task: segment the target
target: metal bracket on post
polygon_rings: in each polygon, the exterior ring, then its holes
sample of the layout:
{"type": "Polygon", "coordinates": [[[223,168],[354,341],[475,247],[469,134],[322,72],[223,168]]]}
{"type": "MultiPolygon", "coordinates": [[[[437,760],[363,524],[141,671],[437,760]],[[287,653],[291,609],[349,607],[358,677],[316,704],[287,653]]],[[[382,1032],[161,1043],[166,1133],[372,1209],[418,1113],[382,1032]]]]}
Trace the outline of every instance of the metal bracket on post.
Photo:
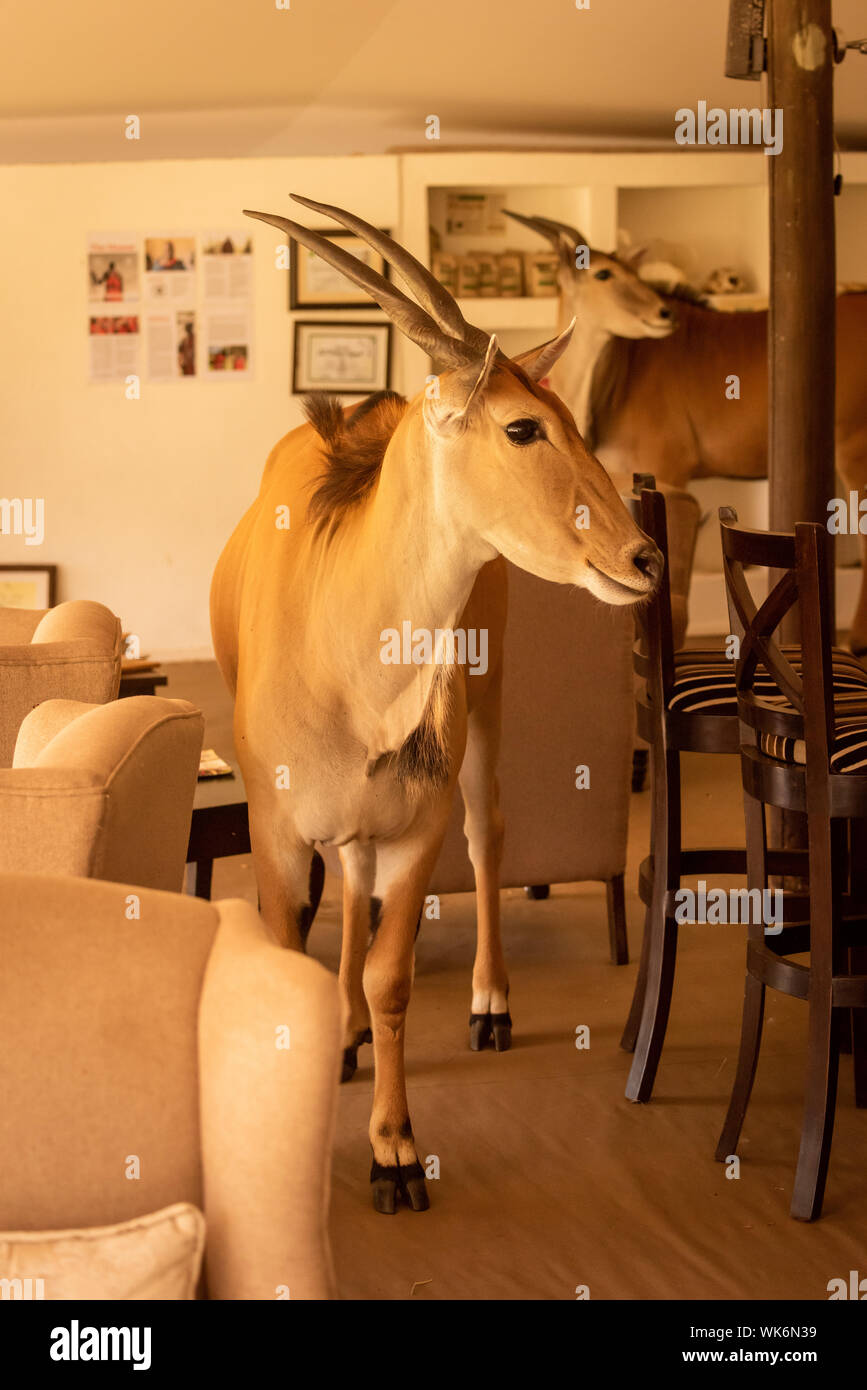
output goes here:
{"type": "Polygon", "coordinates": [[[766,0],[730,0],[725,69],[725,76],[732,78],[758,81],[767,68],[767,48],[764,31],[766,0]]]}
{"type": "Polygon", "coordinates": [[[835,63],[840,64],[844,59],[848,50],[852,50],[867,55],[867,39],[847,41],[842,31],[838,28],[832,28],[833,53],[835,63]]]}

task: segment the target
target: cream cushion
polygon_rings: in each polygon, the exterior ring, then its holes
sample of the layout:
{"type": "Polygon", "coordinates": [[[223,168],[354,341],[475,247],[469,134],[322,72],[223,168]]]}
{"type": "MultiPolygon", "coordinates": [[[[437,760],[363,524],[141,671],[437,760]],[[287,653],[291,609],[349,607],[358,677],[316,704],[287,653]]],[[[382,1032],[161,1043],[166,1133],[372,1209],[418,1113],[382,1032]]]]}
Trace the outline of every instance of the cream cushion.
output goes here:
{"type": "Polygon", "coordinates": [[[47,1300],[193,1300],[199,1279],[205,1240],[205,1221],[201,1212],[190,1203],[177,1203],[161,1210],[119,1224],[70,1230],[0,1233],[0,1298],[43,1298],[47,1300]],[[22,1281],[21,1289],[12,1281],[22,1281]]]}

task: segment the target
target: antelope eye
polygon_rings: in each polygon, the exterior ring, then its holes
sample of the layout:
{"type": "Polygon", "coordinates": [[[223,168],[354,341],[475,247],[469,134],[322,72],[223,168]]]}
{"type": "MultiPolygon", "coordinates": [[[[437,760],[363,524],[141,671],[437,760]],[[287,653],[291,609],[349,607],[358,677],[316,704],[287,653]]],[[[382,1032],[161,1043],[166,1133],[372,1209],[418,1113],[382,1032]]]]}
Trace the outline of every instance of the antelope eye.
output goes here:
{"type": "Polygon", "coordinates": [[[518,445],[525,445],[544,437],[538,421],[530,418],[523,418],[514,421],[505,426],[505,433],[511,442],[518,445]]]}
{"type": "Polygon", "coordinates": [[[612,277],[612,273],[610,269],[604,268],[596,272],[594,276],[597,280],[607,280],[612,277]]]}

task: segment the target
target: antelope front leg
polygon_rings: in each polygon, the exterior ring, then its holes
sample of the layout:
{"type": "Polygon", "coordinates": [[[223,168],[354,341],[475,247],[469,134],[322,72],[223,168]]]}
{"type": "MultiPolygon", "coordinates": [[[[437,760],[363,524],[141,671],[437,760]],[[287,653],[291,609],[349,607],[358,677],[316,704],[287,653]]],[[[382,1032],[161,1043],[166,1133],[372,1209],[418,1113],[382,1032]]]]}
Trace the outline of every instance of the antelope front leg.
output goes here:
{"type": "Polygon", "coordinates": [[[375,1085],[369,1133],[373,1156],[370,1179],[375,1210],[392,1215],[398,1194],[415,1210],[425,1210],[429,1205],[422,1166],[416,1153],[406,1094],[404,1049],[406,1012],[410,997],[414,965],[414,940],[424,895],[399,888],[383,904],[381,920],[364,966],[363,984],[370,1011],[374,1051],[375,1085]]]}
{"type": "Polygon", "coordinates": [[[404,1045],[406,1013],[410,998],[414,968],[414,949],[427,883],[443,838],[445,818],[420,853],[417,843],[412,846],[379,846],[378,855],[377,891],[382,901],[380,920],[364,966],[363,985],[370,1012],[374,1051],[375,1083],[369,1133],[373,1156],[371,1175],[373,1205],[378,1212],[394,1214],[398,1194],[414,1211],[426,1210],[429,1204],[423,1170],[416,1151],[406,1093],[404,1045]]]}
{"type": "Polygon", "coordinates": [[[321,877],[314,871],[314,847],[300,839],[290,818],[279,804],[275,805],[271,798],[248,788],[250,811],[250,835],[257,881],[260,914],[281,945],[304,952],[307,939],[322,889],[321,877]]]}

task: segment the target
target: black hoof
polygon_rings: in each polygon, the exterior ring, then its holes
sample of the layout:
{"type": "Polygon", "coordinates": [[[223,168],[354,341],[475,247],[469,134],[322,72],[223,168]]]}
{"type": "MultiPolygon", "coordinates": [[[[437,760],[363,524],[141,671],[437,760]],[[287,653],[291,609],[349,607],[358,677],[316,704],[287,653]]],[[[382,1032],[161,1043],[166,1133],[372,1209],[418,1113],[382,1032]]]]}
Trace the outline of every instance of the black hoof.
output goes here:
{"type": "Polygon", "coordinates": [[[381,1165],[374,1159],[371,1168],[370,1178],[374,1210],[382,1214],[395,1214],[398,1196],[414,1211],[428,1210],[429,1204],[423,1169],[418,1162],[405,1166],[396,1165],[381,1165]]]}
{"type": "Polygon", "coordinates": [[[485,1049],[492,1036],[491,1019],[491,1014],[470,1014],[470,1049],[477,1052],[485,1049]]]}
{"type": "Polygon", "coordinates": [[[341,1083],[347,1083],[353,1076],[357,1068],[357,1059],[358,1049],[361,1044],[372,1042],[372,1034],[369,1028],[357,1034],[353,1043],[344,1049],[341,1083]]]}
{"type": "Polygon", "coordinates": [[[512,1022],[509,1012],[502,1013],[470,1014],[470,1049],[476,1052],[484,1050],[492,1040],[496,1052],[508,1051],[511,1046],[511,1032],[512,1022]]]}
{"type": "Polygon", "coordinates": [[[511,1046],[511,1019],[508,1013],[502,1014],[491,1014],[494,1046],[497,1052],[503,1052],[509,1050],[511,1046]]]}

